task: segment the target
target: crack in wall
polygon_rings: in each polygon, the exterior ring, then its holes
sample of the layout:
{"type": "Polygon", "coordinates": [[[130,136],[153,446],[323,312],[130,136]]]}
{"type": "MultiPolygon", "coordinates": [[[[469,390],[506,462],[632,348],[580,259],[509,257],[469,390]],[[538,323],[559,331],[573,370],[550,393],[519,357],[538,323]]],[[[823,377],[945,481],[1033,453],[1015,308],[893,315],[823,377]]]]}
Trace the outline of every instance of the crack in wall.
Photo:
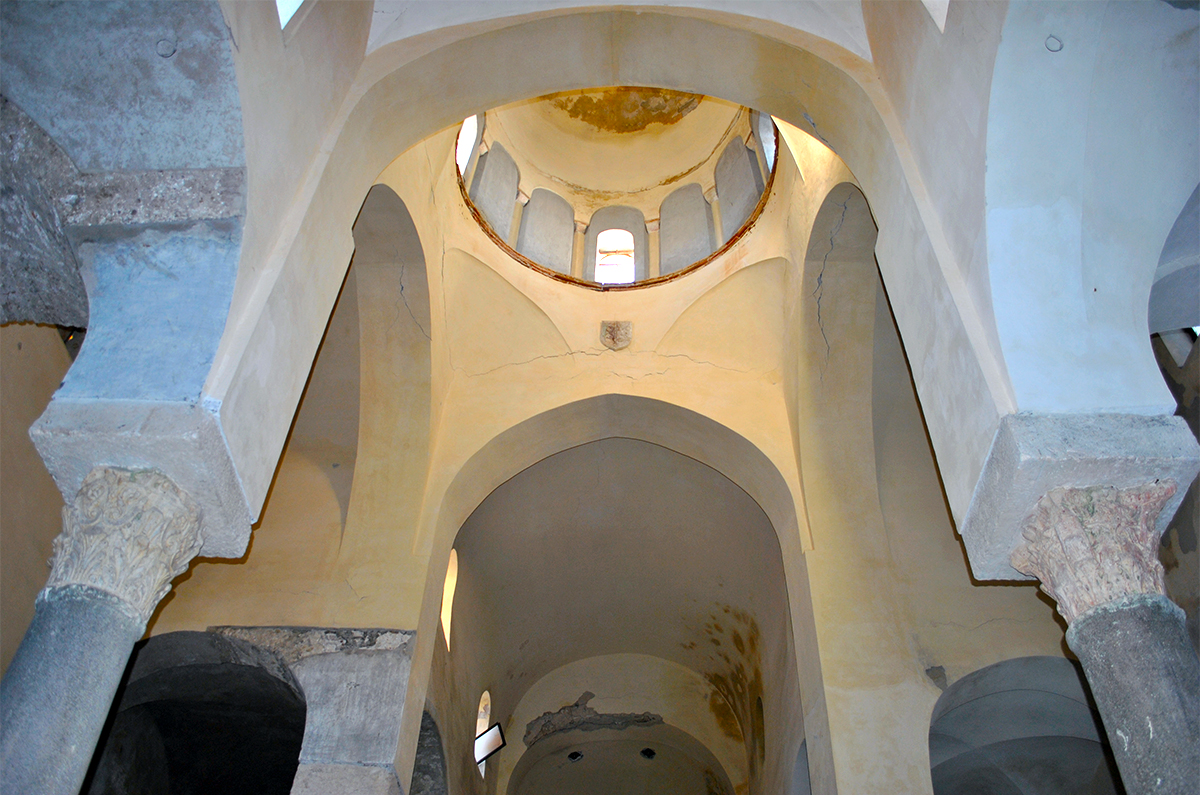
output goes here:
{"type": "Polygon", "coordinates": [[[399,280],[400,288],[400,297],[411,319],[425,338],[431,342],[432,340],[430,333],[421,324],[414,313],[406,295],[405,275],[408,263],[400,262],[400,276],[399,280]]]}
{"type": "MultiPolygon", "coordinates": [[[[829,249],[823,257],[821,269],[817,277],[817,285],[811,295],[816,299],[817,313],[817,322],[826,348],[825,357],[825,365],[828,365],[831,350],[831,346],[823,324],[822,309],[823,287],[823,279],[829,258],[835,249],[836,237],[842,228],[847,214],[850,196],[841,205],[842,212],[836,225],[831,232],[829,238],[829,249]]],[[[822,381],[825,370],[824,366],[821,371],[822,381]]]]}
{"type": "MultiPolygon", "coordinates": [[[[580,356],[595,358],[611,355],[619,355],[619,352],[604,350],[585,350],[572,350],[555,354],[544,354],[520,361],[504,363],[480,372],[470,372],[451,363],[451,368],[457,372],[461,372],[473,378],[489,375],[505,368],[522,366],[541,360],[551,360],[580,356]]],[[[699,359],[685,353],[667,354],[655,354],[657,358],[682,358],[698,365],[709,366],[723,371],[747,374],[754,372],[750,369],[738,369],[699,359]]],[[[612,375],[633,380],[639,380],[646,377],[665,374],[670,371],[669,367],[665,369],[649,371],[639,374],[630,374],[609,370],[612,375]]]]}
{"type": "Polygon", "coordinates": [[[834,151],[832,144],[819,132],[817,125],[813,117],[807,112],[803,112],[802,115],[805,120],[809,123],[812,128],[814,135],[832,151],[834,151]]]}

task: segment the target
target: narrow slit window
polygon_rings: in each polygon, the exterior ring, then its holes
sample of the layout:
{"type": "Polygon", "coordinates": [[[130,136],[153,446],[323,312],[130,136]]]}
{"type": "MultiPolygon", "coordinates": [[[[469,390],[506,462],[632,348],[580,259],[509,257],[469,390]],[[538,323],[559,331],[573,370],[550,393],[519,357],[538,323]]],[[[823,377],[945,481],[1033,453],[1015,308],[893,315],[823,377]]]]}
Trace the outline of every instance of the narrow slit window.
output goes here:
{"type": "Polygon", "coordinates": [[[465,174],[471,158],[475,145],[478,132],[478,117],[473,115],[466,118],[461,126],[456,145],[456,162],[460,173],[465,174]]]}
{"type": "Polygon", "coordinates": [[[632,284],[635,280],[635,246],[633,234],[627,230],[614,228],[601,231],[597,236],[597,245],[595,275],[595,282],[602,284],[632,284]]]}
{"type": "Polygon", "coordinates": [[[475,733],[476,739],[474,751],[481,777],[485,775],[486,758],[488,754],[489,738],[485,738],[490,726],[491,718],[491,704],[489,691],[485,690],[481,696],[478,709],[475,733]]]}
{"type": "Polygon", "coordinates": [[[457,550],[452,549],[444,582],[443,594],[441,608],[441,623],[447,648],[450,648],[450,640],[451,622],[453,611],[453,602],[458,572],[457,550]]]}

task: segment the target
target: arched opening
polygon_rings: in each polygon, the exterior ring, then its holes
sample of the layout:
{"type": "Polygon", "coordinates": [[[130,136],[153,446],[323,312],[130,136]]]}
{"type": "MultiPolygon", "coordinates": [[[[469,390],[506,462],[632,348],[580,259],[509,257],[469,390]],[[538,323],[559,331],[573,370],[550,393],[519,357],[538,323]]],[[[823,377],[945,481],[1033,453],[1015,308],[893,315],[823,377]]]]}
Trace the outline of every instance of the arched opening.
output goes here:
{"type": "Polygon", "coordinates": [[[1090,702],[1083,675],[1075,662],[1053,657],[1025,657],[1000,662],[967,675],[947,688],[936,704],[931,718],[929,741],[934,795],[1015,795],[1032,792],[1041,795],[1062,795],[1084,791],[1091,793],[1124,793],[1099,717],[1090,702]]]}
{"type": "MultiPolygon", "coordinates": [[[[557,785],[520,760],[582,753],[570,769],[615,791],[649,770],[679,771],[712,768],[719,793],[787,781],[792,771],[781,748],[798,743],[803,723],[783,562],[775,529],[760,505],[721,473],[671,449],[635,438],[603,438],[561,451],[528,467],[489,494],[462,526],[454,544],[459,563],[454,643],[444,661],[435,657],[431,692],[452,700],[440,708],[456,712],[475,708],[465,694],[489,684],[491,721],[503,724],[514,735],[494,760],[497,792],[532,793],[557,785]],[[550,720],[551,730],[538,734],[533,721],[559,709],[564,698],[578,706],[550,720]],[[767,710],[786,728],[768,736],[763,728],[767,710]],[[660,693],[656,684],[673,677],[684,683],[660,693]],[[602,750],[593,728],[609,730],[602,750]],[[639,752],[651,747],[656,768],[639,752]],[[454,682],[438,681],[453,669],[454,682]]],[[[476,713],[476,730],[485,730],[482,703],[476,713]]]]}
{"type": "Polygon", "coordinates": [[[595,282],[602,284],[632,284],[635,279],[635,241],[632,233],[626,230],[614,228],[600,231],[596,236],[595,271],[595,282]]]}
{"type": "Polygon", "coordinates": [[[445,795],[448,791],[446,760],[440,731],[435,720],[428,710],[424,710],[422,714],[412,778],[407,795],[445,795]]]}
{"type": "Polygon", "coordinates": [[[177,632],[150,638],[136,647],[127,677],[118,691],[110,721],[102,735],[83,791],[95,795],[133,791],[145,795],[178,795],[203,792],[288,795],[299,761],[306,711],[303,693],[285,663],[272,653],[241,640],[203,632],[177,632]]]}

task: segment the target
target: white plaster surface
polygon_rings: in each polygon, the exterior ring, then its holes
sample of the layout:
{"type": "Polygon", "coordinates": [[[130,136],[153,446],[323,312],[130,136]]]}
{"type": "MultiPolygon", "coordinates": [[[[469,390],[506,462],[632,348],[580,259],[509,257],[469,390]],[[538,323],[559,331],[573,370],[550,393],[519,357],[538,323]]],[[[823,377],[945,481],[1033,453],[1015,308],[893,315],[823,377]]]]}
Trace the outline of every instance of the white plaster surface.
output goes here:
{"type": "Polygon", "coordinates": [[[1172,413],[1175,405],[1162,380],[1148,343],[1146,315],[1151,283],[1166,236],[1200,175],[1200,46],[1195,9],[1178,9],[1167,3],[1068,3],[1014,2],[1010,6],[997,58],[988,118],[987,191],[988,259],[998,329],[1019,410],[1054,413],[1106,411],[1155,415],[1172,413]],[[1051,34],[1064,44],[1054,53],[1045,42],[1051,34]]]}

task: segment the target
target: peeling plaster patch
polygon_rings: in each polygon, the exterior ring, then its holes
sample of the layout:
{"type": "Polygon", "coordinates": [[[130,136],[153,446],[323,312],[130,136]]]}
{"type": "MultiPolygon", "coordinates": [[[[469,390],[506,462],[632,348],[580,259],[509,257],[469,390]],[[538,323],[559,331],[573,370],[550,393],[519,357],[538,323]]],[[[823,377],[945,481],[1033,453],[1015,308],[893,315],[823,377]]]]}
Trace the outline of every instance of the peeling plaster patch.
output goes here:
{"type": "Polygon", "coordinates": [[[663,716],[647,712],[641,713],[624,713],[602,714],[586,705],[596,694],[586,690],[574,704],[562,708],[555,712],[547,712],[529,722],[523,740],[526,746],[530,747],[540,740],[557,733],[574,730],[591,731],[603,729],[623,730],[632,727],[645,727],[663,724],[663,716]]]}
{"type": "Polygon", "coordinates": [[[632,87],[620,87],[607,89],[572,92],[550,98],[551,105],[564,112],[572,118],[590,125],[599,130],[618,134],[640,132],[653,123],[668,125],[676,123],[697,107],[704,96],[662,89],[651,89],[632,87]]]}
{"type": "Polygon", "coordinates": [[[397,650],[410,653],[415,632],[408,630],[332,628],[215,626],[207,628],[209,632],[249,642],[276,653],[290,665],[310,656],[347,651],[386,651],[397,650]]]}

